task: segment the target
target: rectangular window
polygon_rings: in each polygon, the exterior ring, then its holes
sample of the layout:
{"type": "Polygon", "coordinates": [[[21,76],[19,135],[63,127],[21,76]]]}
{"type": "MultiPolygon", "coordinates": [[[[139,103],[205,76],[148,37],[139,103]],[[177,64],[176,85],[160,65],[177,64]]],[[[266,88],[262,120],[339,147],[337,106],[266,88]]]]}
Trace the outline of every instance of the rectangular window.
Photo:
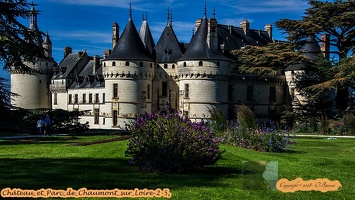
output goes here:
{"type": "Polygon", "coordinates": [[[247,96],[246,100],[249,101],[253,101],[254,99],[254,86],[247,86],[247,96]]]}
{"type": "Polygon", "coordinates": [[[162,96],[165,97],[167,96],[167,92],[168,86],[167,82],[163,81],[165,82],[162,82],[162,96]]]}
{"type": "Polygon", "coordinates": [[[74,103],[77,104],[78,104],[78,94],[75,94],[74,103]]]}
{"type": "Polygon", "coordinates": [[[270,88],[269,95],[269,102],[276,102],[276,87],[275,86],[271,86],[270,88]]]}
{"type": "Polygon", "coordinates": [[[147,87],[147,99],[150,99],[150,84],[148,84],[147,87]]]}
{"type": "Polygon", "coordinates": [[[185,84],[184,87],[184,98],[189,98],[189,84],[185,84]]]}
{"type": "Polygon", "coordinates": [[[114,83],[116,84],[113,84],[113,98],[118,98],[118,84],[114,83]]]}
{"type": "Polygon", "coordinates": [[[142,108],[146,108],[146,91],[142,91],[141,96],[141,106],[142,108]]]}
{"type": "Polygon", "coordinates": [[[69,94],[69,101],[68,99],[69,104],[72,104],[72,94],[69,94]]]}
{"type": "Polygon", "coordinates": [[[94,124],[99,124],[99,109],[94,109],[94,124]]]}
{"type": "Polygon", "coordinates": [[[54,105],[57,105],[57,93],[54,93],[54,105]]]}
{"type": "Polygon", "coordinates": [[[86,94],[83,94],[82,98],[83,98],[82,102],[85,103],[86,103],[86,94]]]}
{"type": "Polygon", "coordinates": [[[95,103],[99,103],[99,93],[96,93],[95,96],[95,103]]]}
{"type": "Polygon", "coordinates": [[[117,110],[113,110],[113,126],[117,126],[118,124],[118,119],[117,121],[118,117],[118,111],[117,110]]]}
{"type": "Polygon", "coordinates": [[[103,93],[102,98],[102,103],[105,103],[105,93],[103,93]]]}
{"type": "Polygon", "coordinates": [[[90,92],[89,97],[89,103],[92,103],[92,94],[90,92]]]}

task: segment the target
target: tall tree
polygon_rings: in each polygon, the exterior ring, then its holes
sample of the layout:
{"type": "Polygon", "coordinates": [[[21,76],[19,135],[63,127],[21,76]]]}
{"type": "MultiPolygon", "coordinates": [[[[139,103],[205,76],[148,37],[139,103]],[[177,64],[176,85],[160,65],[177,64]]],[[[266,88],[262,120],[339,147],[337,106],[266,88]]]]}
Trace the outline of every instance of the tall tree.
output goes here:
{"type": "MultiPolygon", "coordinates": [[[[341,64],[344,59],[348,59],[352,55],[354,55],[355,39],[355,0],[335,0],[331,2],[325,1],[310,0],[309,3],[310,7],[305,12],[305,16],[300,20],[283,19],[276,22],[276,26],[284,31],[284,33],[288,34],[288,38],[291,42],[298,43],[306,37],[310,35],[315,35],[318,41],[319,42],[323,42],[332,46],[331,51],[325,53],[330,53],[338,55],[338,60],[341,64]],[[319,35],[325,33],[330,35],[330,40],[325,42],[319,35]]],[[[349,77],[347,74],[341,72],[342,68],[340,63],[338,70],[337,68],[338,74],[333,80],[330,80],[325,83],[321,83],[313,88],[313,89],[325,87],[330,88],[337,88],[337,95],[336,100],[338,109],[343,110],[348,107],[349,87],[353,84],[353,80],[343,81],[349,77]]],[[[351,68],[355,68],[355,66],[350,66],[351,68]]]]}
{"type": "Polygon", "coordinates": [[[29,30],[30,29],[19,22],[19,18],[29,18],[29,10],[28,12],[29,5],[26,0],[0,0],[0,16],[1,14],[0,23],[0,63],[3,64],[3,68],[7,69],[10,67],[15,67],[19,70],[30,70],[27,66],[23,64],[23,61],[34,62],[38,59],[42,59],[46,57],[44,57],[44,48],[43,48],[35,43],[37,37],[41,37],[43,33],[36,32],[29,30]]]}
{"type": "Polygon", "coordinates": [[[233,50],[232,53],[237,58],[238,68],[240,73],[246,73],[255,74],[261,77],[273,76],[278,74],[281,71],[294,64],[301,63],[312,63],[312,61],[305,56],[300,53],[295,51],[297,46],[291,43],[281,42],[283,43],[271,43],[265,46],[246,46],[246,49],[233,50]]]}

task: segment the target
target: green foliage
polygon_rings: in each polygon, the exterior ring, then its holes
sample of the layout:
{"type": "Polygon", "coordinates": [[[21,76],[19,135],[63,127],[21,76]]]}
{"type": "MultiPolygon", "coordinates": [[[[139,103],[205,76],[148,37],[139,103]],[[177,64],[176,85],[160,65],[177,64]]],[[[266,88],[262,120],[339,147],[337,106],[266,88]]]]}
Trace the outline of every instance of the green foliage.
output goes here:
{"type": "Polygon", "coordinates": [[[353,113],[348,113],[344,115],[344,124],[348,131],[350,135],[355,135],[355,117],[353,113]]]}
{"type": "Polygon", "coordinates": [[[258,127],[257,126],[256,118],[252,110],[247,106],[243,104],[239,106],[238,105],[237,114],[237,121],[239,126],[241,130],[246,130],[250,129],[254,130],[258,127]]]}
{"type": "Polygon", "coordinates": [[[265,46],[248,46],[244,49],[236,50],[232,51],[232,53],[237,59],[239,72],[244,73],[257,75],[263,77],[278,75],[280,70],[283,70],[290,66],[294,64],[301,63],[310,63],[311,61],[300,53],[295,51],[296,46],[290,43],[271,43],[265,46]]]}
{"type": "Polygon", "coordinates": [[[45,59],[44,50],[43,46],[38,46],[35,42],[38,37],[42,37],[43,33],[31,31],[25,26],[18,21],[19,18],[29,18],[29,13],[28,11],[29,5],[26,0],[8,0],[6,1],[0,1],[1,14],[0,27],[0,63],[2,62],[5,69],[15,66],[17,70],[22,71],[26,71],[30,70],[27,66],[23,64],[23,61],[34,62],[39,59],[45,59]]]}
{"type": "Polygon", "coordinates": [[[208,128],[202,123],[193,123],[187,118],[181,118],[178,113],[163,115],[159,115],[155,113],[143,115],[135,121],[132,121],[128,126],[131,133],[132,137],[129,141],[128,147],[126,151],[126,156],[132,157],[129,163],[138,165],[140,170],[145,172],[154,171],[166,173],[171,173],[182,172],[201,168],[205,166],[212,165],[218,161],[221,156],[221,152],[219,149],[219,140],[213,131],[208,128]]]}
{"type": "Polygon", "coordinates": [[[287,151],[288,146],[290,143],[290,139],[288,135],[286,137],[285,135],[275,131],[268,132],[264,132],[250,129],[246,131],[242,131],[235,127],[225,132],[225,134],[222,139],[222,143],[236,146],[244,148],[252,149],[257,151],[278,152],[282,152],[287,151]]]}
{"type": "Polygon", "coordinates": [[[40,117],[44,118],[47,113],[51,120],[53,132],[54,131],[66,132],[71,131],[82,131],[85,126],[79,123],[79,116],[85,115],[85,111],[69,111],[58,109],[53,110],[43,109],[35,109],[31,110],[23,109],[18,109],[14,110],[8,111],[9,115],[8,117],[12,120],[7,123],[8,129],[15,131],[25,131],[30,132],[35,131],[36,127],[36,122],[40,117]]]}
{"type": "Polygon", "coordinates": [[[228,123],[226,118],[221,110],[215,107],[210,107],[208,108],[211,118],[209,122],[209,125],[211,129],[212,129],[219,135],[227,130],[228,126],[228,123]]]}

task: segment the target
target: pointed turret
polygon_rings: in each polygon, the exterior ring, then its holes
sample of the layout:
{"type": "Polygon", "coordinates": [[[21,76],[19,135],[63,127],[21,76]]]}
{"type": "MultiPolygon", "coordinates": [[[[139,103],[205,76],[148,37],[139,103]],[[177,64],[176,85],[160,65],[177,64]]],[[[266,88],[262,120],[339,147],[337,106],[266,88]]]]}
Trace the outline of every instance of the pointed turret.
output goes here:
{"type": "Polygon", "coordinates": [[[42,44],[42,47],[47,51],[45,52],[47,57],[52,57],[52,43],[48,34],[49,33],[46,33],[44,41],[42,44]]]}
{"type": "Polygon", "coordinates": [[[155,47],[156,55],[156,62],[161,63],[169,63],[173,62],[174,63],[178,61],[182,56],[182,51],[179,44],[178,40],[174,31],[171,24],[171,16],[168,9],[168,21],[166,26],[155,47]]]}
{"type": "Polygon", "coordinates": [[[31,8],[29,12],[30,14],[30,22],[29,29],[34,32],[36,33],[36,37],[34,42],[39,46],[41,46],[43,42],[43,40],[37,24],[37,16],[39,12],[39,11],[36,10],[35,7],[37,4],[31,3],[31,8]]]}
{"type": "Polygon", "coordinates": [[[130,16],[127,24],[120,38],[114,48],[112,52],[106,59],[107,60],[140,60],[153,61],[152,57],[146,49],[141,39],[132,19],[131,9],[130,12],[130,16]]]}
{"type": "Polygon", "coordinates": [[[145,19],[143,16],[142,24],[140,28],[139,34],[142,41],[145,47],[149,53],[153,56],[154,56],[154,46],[155,46],[153,38],[149,27],[147,17],[145,19]]]}
{"type": "Polygon", "coordinates": [[[208,34],[208,24],[207,20],[206,15],[206,13],[204,17],[201,21],[201,24],[200,24],[189,45],[185,53],[180,60],[180,61],[185,60],[230,60],[224,56],[219,50],[210,50],[208,46],[207,38],[208,34]]]}

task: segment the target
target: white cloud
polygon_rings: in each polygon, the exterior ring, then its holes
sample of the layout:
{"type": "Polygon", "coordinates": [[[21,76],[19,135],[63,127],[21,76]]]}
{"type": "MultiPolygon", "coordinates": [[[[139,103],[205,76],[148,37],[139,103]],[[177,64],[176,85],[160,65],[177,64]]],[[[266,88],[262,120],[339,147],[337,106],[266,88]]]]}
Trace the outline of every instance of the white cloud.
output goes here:
{"type": "Polygon", "coordinates": [[[307,0],[271,0],[267,1],[253,0],[241,0],[237,1],[233,0],[219,0],[215,2],[217,2],[221,4],[226,6],[231,7],[235,10],[235,13],[256,13],[277,12],[302,12],[308,7],[307,0]]]}

